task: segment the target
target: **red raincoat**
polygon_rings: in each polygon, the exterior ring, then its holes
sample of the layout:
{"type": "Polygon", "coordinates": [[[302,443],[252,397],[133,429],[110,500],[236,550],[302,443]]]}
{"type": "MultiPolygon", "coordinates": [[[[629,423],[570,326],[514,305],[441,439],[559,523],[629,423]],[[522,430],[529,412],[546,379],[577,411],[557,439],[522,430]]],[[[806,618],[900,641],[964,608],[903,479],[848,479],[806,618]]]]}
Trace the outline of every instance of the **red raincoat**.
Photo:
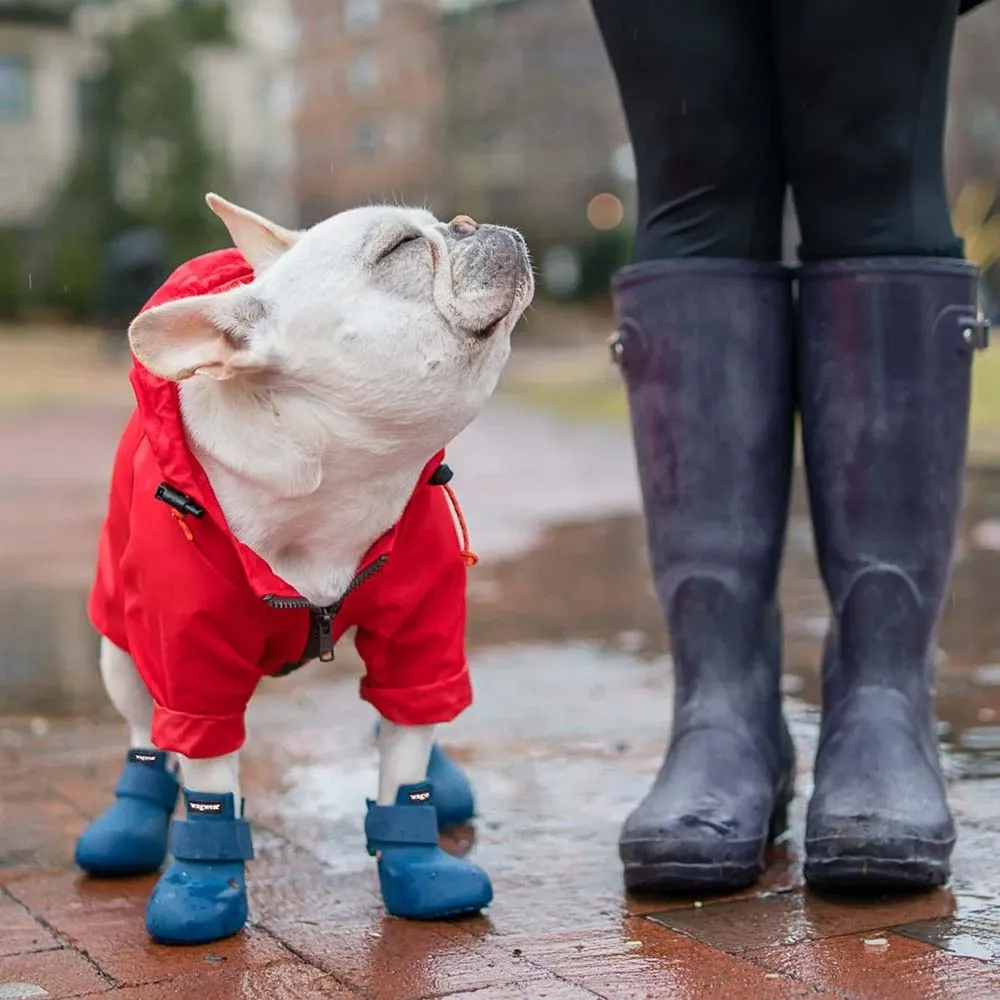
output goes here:
{"type": "MultiPolygon", "coordinates": [[[[360,694],[384,717],[401,725],[449,722],[472,702],[464,645],[466,556],[455,527],[442,452],[429,461],[398,524],[371,546],[345,599],[328,608],[314,608],[230,532],[205,472],[187,446],[180,416],[178,387],[134,363],[131,378],[138,405],[124,431],[114,464],[108,513],[101,535],[96,579],[89,600],[90,619],[101,634],[131,655],[155,702],[152,737],[155,747],[194,758],[214,757],[237,750],[245,740],[244,710],[262,676],[284,674],[317,655],[332,658],[332,644],[348,627],[357,626],[356,645],[367,667],[360,694]]],[[[199,257],[178,268],[145,307],[195,295],[218,292],[252,281],[252,269],[236,250],[224,250],[199,257]]]]}

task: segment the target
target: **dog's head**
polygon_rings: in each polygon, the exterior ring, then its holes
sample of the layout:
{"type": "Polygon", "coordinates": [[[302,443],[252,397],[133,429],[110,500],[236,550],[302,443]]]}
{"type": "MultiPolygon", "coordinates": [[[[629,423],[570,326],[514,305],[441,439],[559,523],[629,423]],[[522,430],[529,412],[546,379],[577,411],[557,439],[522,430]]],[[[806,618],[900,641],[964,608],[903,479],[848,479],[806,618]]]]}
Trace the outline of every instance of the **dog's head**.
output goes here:
{"type": "Polygon", "coordinates": [[[505,227],[478,224],[463,216],[445,224],[425,210],[380,206],[345,211],[303,232],[292,232],[210,194],[209,205],[225,223],[234,242],[254,269],[254,281],[229,291],[170,302],[142,313],[132,324],[128,335],[135,357],[154,374],[176,381],[202,376],[226,382],[237,380],[310,401],[318,419],[369,437],[373,446],[405,445],[408,434],[442,438],[434,446],[442,446],[476,415],[495,387],[510,350],[510,332],[533,296],[534,283],[528,253],[520,233],[505,227]]]}

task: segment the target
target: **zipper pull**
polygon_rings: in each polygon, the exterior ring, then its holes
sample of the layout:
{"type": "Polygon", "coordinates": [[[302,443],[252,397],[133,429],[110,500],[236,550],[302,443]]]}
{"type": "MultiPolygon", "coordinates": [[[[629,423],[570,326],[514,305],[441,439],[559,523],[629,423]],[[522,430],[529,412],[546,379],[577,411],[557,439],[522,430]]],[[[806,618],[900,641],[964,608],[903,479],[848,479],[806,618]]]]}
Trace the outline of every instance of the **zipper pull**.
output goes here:
{"type": "Polygon", "coordinates": [[[334,646],[332,634],[333,613],[327,609],[321,609],[318,614],[318,622],[319,654],[318,659],[322,662],[332,662],[335,658],[334,646]]]}

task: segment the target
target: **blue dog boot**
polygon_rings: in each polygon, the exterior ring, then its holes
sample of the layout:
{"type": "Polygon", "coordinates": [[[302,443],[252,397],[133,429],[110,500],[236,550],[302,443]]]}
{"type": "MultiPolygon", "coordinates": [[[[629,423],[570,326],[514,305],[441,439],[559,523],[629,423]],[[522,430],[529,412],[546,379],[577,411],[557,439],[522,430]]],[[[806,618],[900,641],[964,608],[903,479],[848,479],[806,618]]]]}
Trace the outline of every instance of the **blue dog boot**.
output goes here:
{"type": "Polygon", "coordinates": [[[369,854],[377,856],[380,885],[384,903],[391,915],[411,919],[440,919],[478,912],[491,902],[493,893],[489,878],[483,870],[466,860],[453,857],[442,850],[438,843],[437,815],[431,801],[432,793],[430,783],[425,783],[400,787],[395,806],[380,806],[369,800],[365,829],[369,854]]]}
{"type": "Polygon", "coordinates": [[[130,876],[152,873],[159,869],[166,856],[170,818],[176,804],[179,788],[176,776],[168,767],[168,754],[155,750],[135,748],[129,750],[115,790],[116,801],[87,827],[80,837],[76,847],[76,862],[80,868],[95,876],[130,876]]]}
{"type": "Polygon", "coordinates": [[[170,852],[173,859],[154,888],[147,907],[146,922],[148,933],[158,943],[180,945],[201,944],[233,936],[245,925],[249,913],[243,862],[254,858],[250,827],[242,817],[236,817],[234,796],[192,792],[184,789],[187,821],[173,821],[170,832],[170,852]]]}
{"type": "Polygon", "coordinates": [[[432,748],[427,773],[427,779],[432,787],[432,803],[436,811],[439,829],[446,829],[468,823],[475,816],[475,804],[473,788],[465,772],[435,743],[432,748]]]}

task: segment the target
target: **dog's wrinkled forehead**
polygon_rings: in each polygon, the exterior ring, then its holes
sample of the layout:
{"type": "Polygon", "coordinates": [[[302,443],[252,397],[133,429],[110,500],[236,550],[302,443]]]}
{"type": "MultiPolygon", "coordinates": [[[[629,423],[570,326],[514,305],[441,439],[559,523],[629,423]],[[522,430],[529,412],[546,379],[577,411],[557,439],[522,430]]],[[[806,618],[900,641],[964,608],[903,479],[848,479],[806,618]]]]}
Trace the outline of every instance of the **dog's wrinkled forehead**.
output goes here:
{"type": "Polygon", "coordinates": [[[441,223],[427,210],[384,206],[372,206],[347,210],[317,224],[305,233],[300,244],[304,252],[313,253],[319,252],[339,257],[355,259],[362,265],[377,257],[382,241],[411,231],[416,236],[441,223]]]}

